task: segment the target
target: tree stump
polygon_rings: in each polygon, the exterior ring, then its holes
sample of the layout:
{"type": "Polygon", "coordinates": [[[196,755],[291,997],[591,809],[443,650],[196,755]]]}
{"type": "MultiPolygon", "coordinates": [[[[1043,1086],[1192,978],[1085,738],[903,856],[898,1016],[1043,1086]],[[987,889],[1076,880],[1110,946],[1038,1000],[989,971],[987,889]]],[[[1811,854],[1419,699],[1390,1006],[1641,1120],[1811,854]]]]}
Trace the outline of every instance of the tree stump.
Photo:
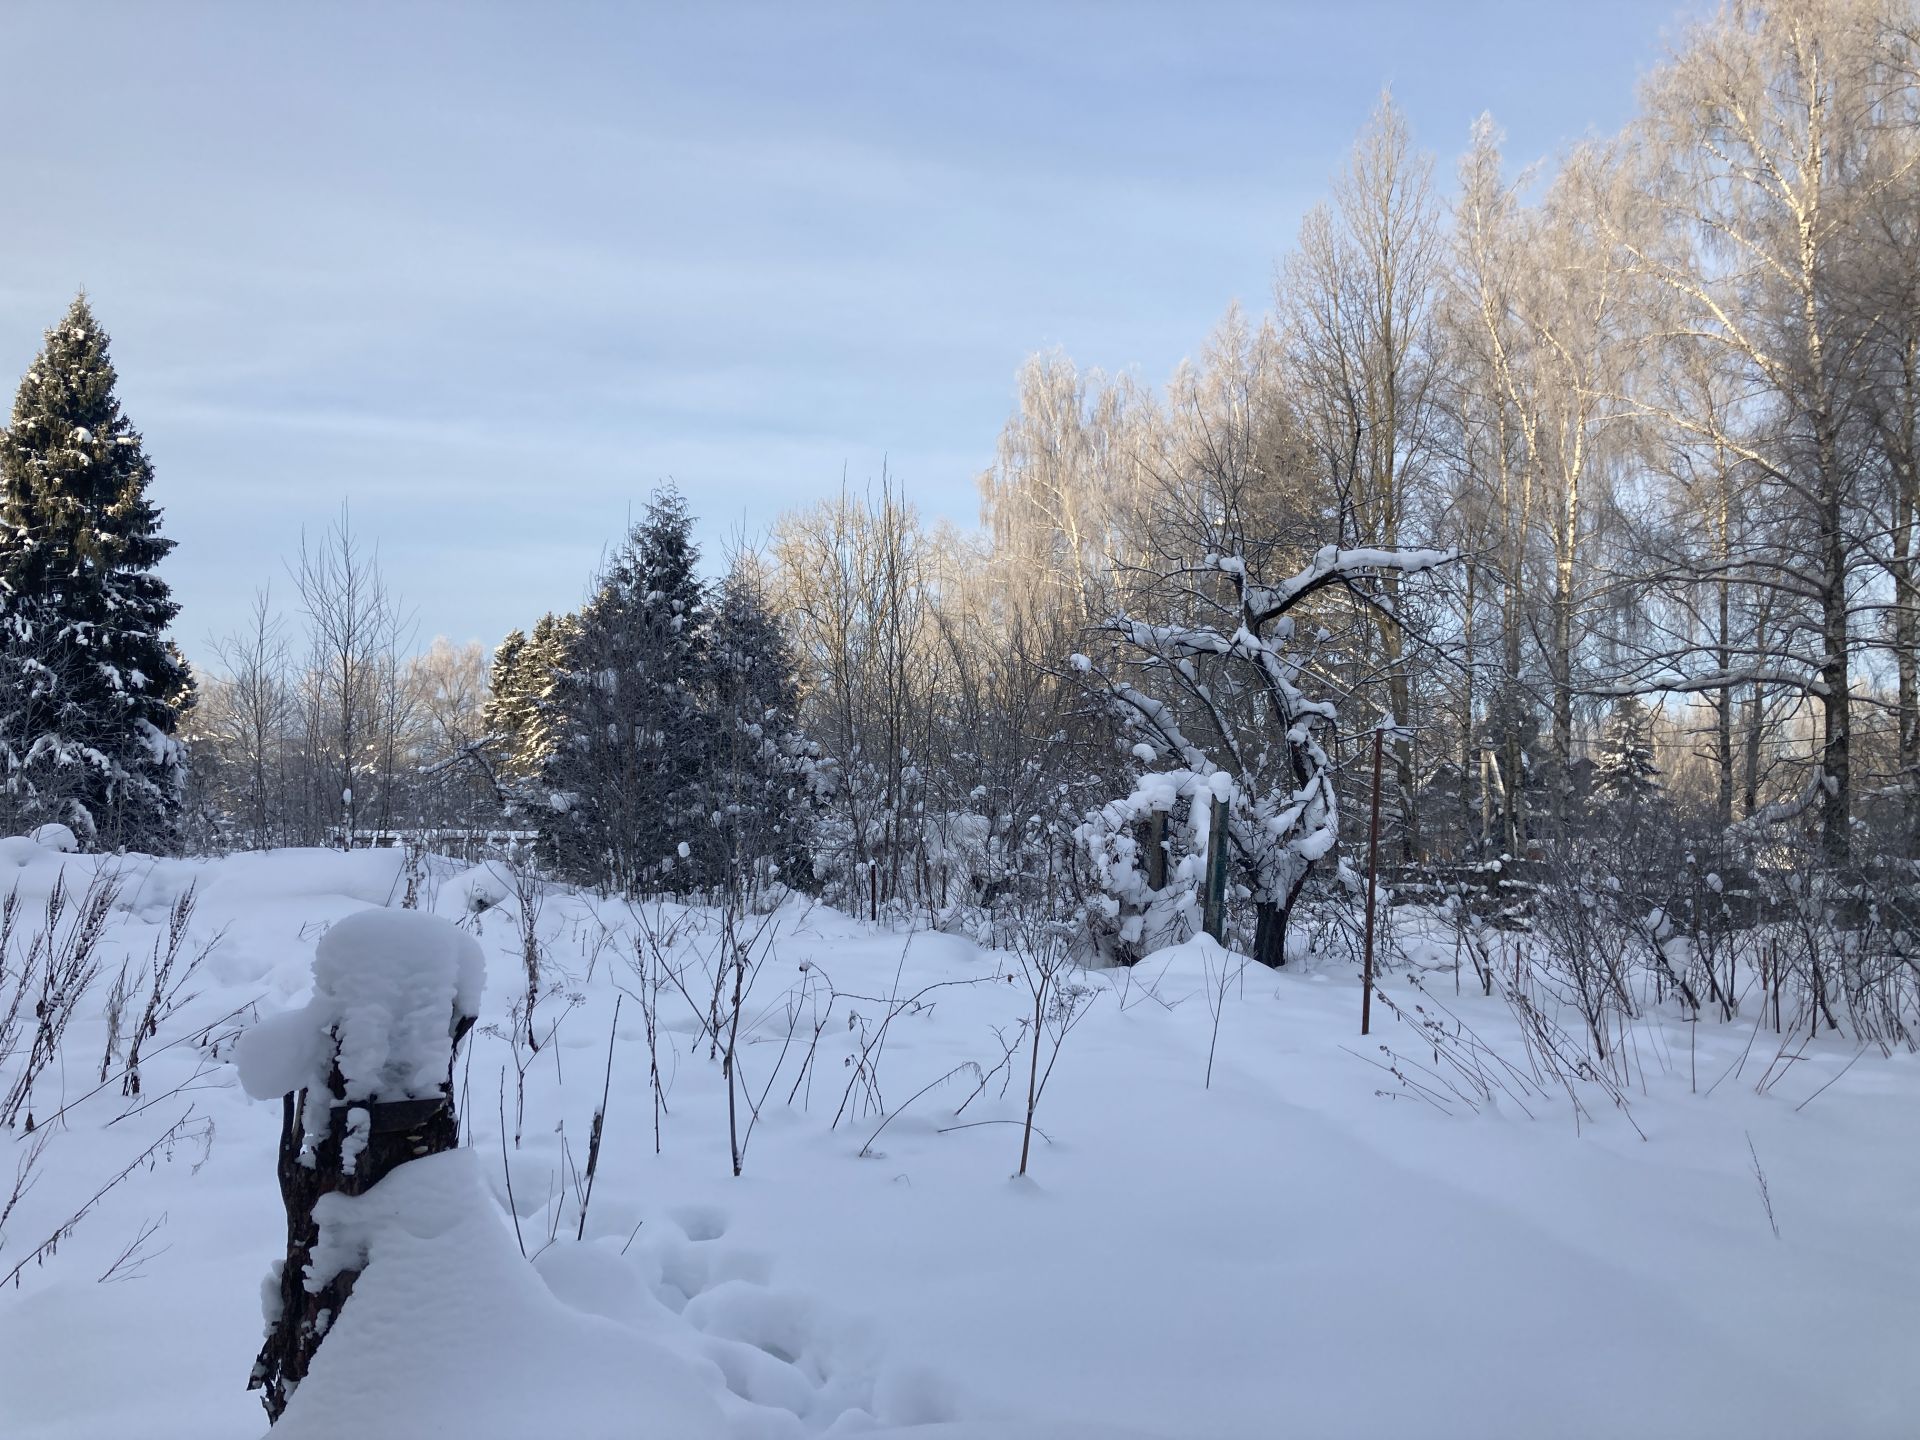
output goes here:
{"type": "Polygon", "coordinates": [[[287,1222],[286,1254],[268,1285],[268,1329],[247,1386],[261,1391],[270,1421],[278,1421],[353,1289],[359,1270],[345,1267],[315,1285],[309,1270],[321,1233],[314,1212],[323,1195],[362,1195],[403,1163],[458,1147],[459,1130],[452,1089],[452,1067],[458,1044],[476,1021],[481,962],[478,944],[447,921],[416,912],[369,911],[344,920],[324,937],[314,962],[315,997],[305,1009],[264,1022],[244,1037],[239,1061],[244,1085],[258,1099],[281,1087],[282,1116],[277,1171],[287,1222]],[[421,1018],[437,993],[444,1034],[424,1034],[421,1018]],[[304,1067],[307,1083],[291,1089],[287,1081],[304,1067]]]}

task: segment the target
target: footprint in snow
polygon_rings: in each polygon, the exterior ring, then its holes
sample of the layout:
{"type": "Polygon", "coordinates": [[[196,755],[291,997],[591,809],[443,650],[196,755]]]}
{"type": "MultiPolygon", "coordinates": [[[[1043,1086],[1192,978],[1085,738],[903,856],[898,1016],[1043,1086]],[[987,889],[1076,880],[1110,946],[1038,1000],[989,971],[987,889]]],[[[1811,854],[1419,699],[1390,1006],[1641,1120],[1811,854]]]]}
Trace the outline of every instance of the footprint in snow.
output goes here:
{"type": "Polygon", "coordinates": [[[725,1235],[729,1222],[725,1211],[716,1206],[690,1205],[674,1208],[668,1215],[680,1228],[689,1241],[706,1242],[719,1239],[725,1235]]]}

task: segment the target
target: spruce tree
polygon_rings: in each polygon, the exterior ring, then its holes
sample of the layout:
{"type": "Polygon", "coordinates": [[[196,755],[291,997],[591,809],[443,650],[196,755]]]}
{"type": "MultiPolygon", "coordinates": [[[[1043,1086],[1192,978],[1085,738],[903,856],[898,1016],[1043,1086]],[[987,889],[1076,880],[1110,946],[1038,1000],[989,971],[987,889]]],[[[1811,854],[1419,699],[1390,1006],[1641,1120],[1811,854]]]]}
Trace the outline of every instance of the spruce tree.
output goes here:
{"type": "Polygon", "coordinates": [[[751,556],[737,558],[721,588],[710,649],[710,785],[714,809],[702,857],[712,883],[754,886],[774,879],[796,888],[810,888],[813,807],[811,748],[799,730],[797,690],[787,641],[769,604],[764,582],[751,556]]]}
{"type": "Polygon", "coordinates": [[[184,750],[172,737],[191,698],[191,674],[165,634],[179,608],[154,569],[174,545],[159,533],[160,512],[147,494],[154,472],[137,432],[119,407],[108,341],[82,294],[53,329],[19,389],[8,426],[0,435],[0,782],[13,825],[65,822],[91,845],[161,851],[175,846],[184,787],[184,750]]]}
{"type": "Polygon", "coordinates": [[[552,750],[542,770],[547,805],[536,817],[551,862],[564,877],[628,890],[685,890],[694,882],[693,847],[710,808],[706,790],[708,740],[699,702],[705,663],[705,598],[688,509],[676,490],[657,491],[646,513],[604,569],[593,597],[580,613],[545,706],[553,726],[552,750]]]}
{"type": "Polygon", "coordinates": [[[497,647],[490,666],[488,696],[483,711],[482,723],[493,744],[499,778],[508,784],[538,773],[538,766],[527,764],[528,742],[537,697],[532,682],[528,636],[516,627],[497,647]]]}
{"type": "Polygon", "coordinates": [[[1632,696],[1621,700],[1604,727],[1593,772],[1593,794],[1596,805],[1621,820],[1634,821],[1644,816],[1657,801],[1661,788],[1660,771],[1654,759],[1651,711],[1632,696]]]}
{"type": "Polygon", "coordinates": [[[488,696],[483,711],[483,722],[489,734],[505,738],[516,735],[522,728],[523,703],[518,681],[528,638],[525,632],[515,627],[496,648],[490,663],[488,696]]]}
{"type": "Polygon", "coordinates": [[[554,749],[555,718],[552,699],[556,678],[565,665],[572,618],[545,614],[529,635],[515,628],[496,649],[490,670],[489,693],[482,717],[496,761],[497,779],[510,796],[541,775],[554,749]]]}
{"type": "Polygon", "coordinates": [[[565,668],[578,625],[575,615],[547,613],[536,624],[520,659],[515,682],[523,699],[524,721],[519,732],[519,750],[516,762],[523,774],[539,776],[555,750],[561,719],[555,701],[556,681],[565,668]]]}

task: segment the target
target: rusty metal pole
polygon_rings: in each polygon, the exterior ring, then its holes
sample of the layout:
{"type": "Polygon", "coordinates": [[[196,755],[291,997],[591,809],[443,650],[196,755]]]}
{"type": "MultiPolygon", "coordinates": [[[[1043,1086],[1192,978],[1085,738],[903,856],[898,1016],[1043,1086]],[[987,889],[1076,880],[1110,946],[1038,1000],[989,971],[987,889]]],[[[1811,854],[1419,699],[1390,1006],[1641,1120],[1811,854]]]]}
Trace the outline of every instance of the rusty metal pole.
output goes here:
{"type": "Polygon", "coordinates": [[[1370,1032],[1371,991],[1373,986],[1378,842],[1384,727],[1376,727],[1374,733],[1373,764],[1373,787],[1369,836],[1368,873],[1363,974],[1363,1001],[1360,1033],[1364,1036],[1370,1032]]]}

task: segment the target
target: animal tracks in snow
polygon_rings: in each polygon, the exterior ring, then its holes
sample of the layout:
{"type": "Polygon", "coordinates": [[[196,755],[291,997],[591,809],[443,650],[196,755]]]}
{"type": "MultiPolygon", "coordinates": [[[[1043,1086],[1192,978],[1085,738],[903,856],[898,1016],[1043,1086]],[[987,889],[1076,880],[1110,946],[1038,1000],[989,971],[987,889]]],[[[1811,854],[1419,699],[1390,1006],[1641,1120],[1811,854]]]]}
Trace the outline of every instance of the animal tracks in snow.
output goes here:
{"type": "Polygon", "coordinates": [[[556,1296],[572,1307],[624,1323],[710,1368],[724,1413],[739,1440],[779,1440],[816,1434],[853,1434],[879,1426],[910,1426],[951,1421],[956,1412],[948,1387],[934,1376],[888,1364],[877,1326],[838,1316],[808,1296],[773,1285],[774,1264],[766,1254],[728,1239],[733,1217],[719,1204],[684,1204],[647,1216],[623,1257],[609,1236],[545,1253],[538,1266],[556,1296]]]}

